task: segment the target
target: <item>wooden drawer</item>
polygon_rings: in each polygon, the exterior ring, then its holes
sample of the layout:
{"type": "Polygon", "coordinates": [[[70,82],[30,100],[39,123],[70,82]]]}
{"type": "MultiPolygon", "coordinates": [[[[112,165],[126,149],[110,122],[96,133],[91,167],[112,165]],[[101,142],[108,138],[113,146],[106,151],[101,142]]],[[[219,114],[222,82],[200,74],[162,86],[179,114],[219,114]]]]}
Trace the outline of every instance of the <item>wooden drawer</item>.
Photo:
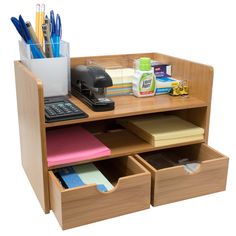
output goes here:
{"type": "Polygon", "coordinates": [[[102,172],[106,177],[115,187],[110,192],[100,192],[97,188],[95,184],[92,184],[80,187],[65,189],[63,187],[55,175],[53,171],[49,171],[49,176],[50,198],[51,208],[55,214],[62,228],[66,229],[117,216],[124,214],[149,208],[150,204],[151,176],[149,172],[133,157],[121,157],[108,160],[93,162],[102,172]]]}
{"type": "Polygon", "coordinates": [[[198,145],[193,145],[175,148],[148,153],[136,155],[137,160],[145,166],[151,173],[152,179],[151,202],[153,206],[161,205],[198,196],[212,193],[225,190],[227,177],[228,163],[228,158],[205,144],[196,144],[198,145]],[[164,161],[170,159],[172,164],[177,162],[180,159],[187,158],[193,161],[200,162],[198,167],[193,173],[189,173],[185,170],[184,165],[177,165],[170,167],[162,168],[158,169],[154,167],[157,164],[154,164],[158,157],[164,161]]]}

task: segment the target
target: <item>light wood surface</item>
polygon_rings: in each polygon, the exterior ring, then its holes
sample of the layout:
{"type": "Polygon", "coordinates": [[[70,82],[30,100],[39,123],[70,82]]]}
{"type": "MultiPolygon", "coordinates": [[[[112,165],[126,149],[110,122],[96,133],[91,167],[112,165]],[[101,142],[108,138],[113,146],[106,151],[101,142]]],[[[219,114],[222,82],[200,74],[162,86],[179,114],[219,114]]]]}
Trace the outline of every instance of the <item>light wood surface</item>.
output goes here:
{"type": "Polygon", "coordinates": [[[43,209],[47,214],[49,211],[49,201],[48,178],[48,174],[46,158],[45,128],[43,127],[44,121],[43,88],[41,82],[24,66],[19,62],[15,62],[15,66],[16,88],[17,94],[18,116],[20,133],[21,151],[22,165],[43,209]]]}
{"type": "Polygon", "coordinates": [[[78,99],[72,96],[70,100],[90,116],[87,118],[72,120],[58,122],[46,123],[45,126],[48,127],[52,127],[80,123],[89,122],[98,120],[102,120],[114,118],[124,117],[136,115],[148,114],[152,113],[170,111],[184,109],[199,107],[205,107],[207,103],[197,98],[192,96],[186,97],[173,97],[169,95],[162,95],[158,96],[142,98],[137,98],[133,96],[126,96],[112,97],[112,99],[115,103],[115,109],[111,111],[101,112],[94,112],[78,99]]]}
{"type": "MultiPolygon", "coordinates": [[[[205,134],[206,144],[208,141],[209,130],[210,114],[211,103],[212,93],[213,79],[214,71],[212,66],[202,64],[166,55],[156,53],[153,55],[154,59],[166,63],[170,63],[172,66],[172,76],[178,79],[184,79],[189,81],[189,87],[190,95],[198,98],[202,100],[207,103],[206,113],[204,117],[204,122],[205,134]]],[[[203,116],[199,114],[197,119],[203,116]]]]}
{"type": "MultiPolygon", "coordinates": [[[[124,157],[118,159],[108,160],[116,162],[116,166],[123,165],[125,164],[128,170],[129,175],[125,176],[119,178],[113,190],[104,193],[97,190],[96,185],[88,185],[71,189],[65,189],[63,190],[58,181],[51,170],[49,173],[50,185],[50,193],[51,207],[63,229],[66,229],[117,216],[140,210],[146,209],[150,207],[150,173],[143,167],[132,157],[124,157]]],[[[119,172],[119,169],[115,170],[119,172]]]]}
{"type": "Polygon", "coordinates": [[[143,159],[141,154],[136,156],[137,160],[141,163],[151,172],[152,176],[152,193],[151,202],[153,206],[165,204],[194,197],[212,193],[221,191],[225,190],[226,184],[228,165],[228,158],[224,156],[220,153],[211,148],[205,144],[200,144],[186,147],[182,147],[178,149],[173,149],[173,152],[181,153],[180,158],[191,158],[191,153],[193,156],[192,158],[200,162],[201,160],[200,167],[195,173],[189,174],[184,170],[183,166],[176,166],[157,170],[143,159]]]}

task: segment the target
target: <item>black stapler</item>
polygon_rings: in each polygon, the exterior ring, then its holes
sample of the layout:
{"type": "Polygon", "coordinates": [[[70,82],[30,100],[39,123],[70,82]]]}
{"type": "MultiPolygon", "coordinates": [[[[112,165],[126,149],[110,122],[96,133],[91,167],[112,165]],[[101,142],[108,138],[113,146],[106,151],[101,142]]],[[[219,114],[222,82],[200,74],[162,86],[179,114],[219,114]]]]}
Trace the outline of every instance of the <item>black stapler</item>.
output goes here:
{"type": "Polygon", "coordinates": [[[79,65],[71,70],[71,87],[72,95],[78,98],[91,108],[92,110],[97,111],[106,111],[114,109],[114,102],[110,99],[106,97],[106,87],[109,87],[113,85],[111,77],[101,68],[96,66],[87,66],[79,65]]]}

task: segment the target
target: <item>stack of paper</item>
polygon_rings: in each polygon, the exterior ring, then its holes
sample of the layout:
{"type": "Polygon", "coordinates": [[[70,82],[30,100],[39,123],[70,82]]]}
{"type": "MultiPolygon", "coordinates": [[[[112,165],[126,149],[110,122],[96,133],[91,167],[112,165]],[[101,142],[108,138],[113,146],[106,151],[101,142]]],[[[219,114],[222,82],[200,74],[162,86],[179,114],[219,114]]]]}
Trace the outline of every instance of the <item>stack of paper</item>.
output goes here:
{"type": "Polygon", "coordinates": [[[106,69],[106,71],[110,76],[111,77],[113,82],[113,86],[107,88],[107,95],[110,96],[128,95],[132,93],[132,85],[134,73],[134,69],[130,68],[123,68],[119,69],[106,69]]]}
{"type": "Polygon", "coordinates": [[[158,147],[175,144],[193,141],[202,140],[204,137],[204,129],[195,125],[176,116],[170,115],[159,115],[161,116],[140,117],[132,118],[128,118],[120,120],[120,124],[127,128],[146,141],[156,147],[158,147]]]}
{"type": "Polygon", "coordinates": [[[61,182],[63,182],[63,185],[67,188],[72,188],[86,185],[91,184],[96,184],[99,191],[104,192],[110,191],[113,187],[113,186],[107,179],[97,168],[94,164],[90,163],[89,164],[85,164],[74,166],[61,168],[56,171],[56,174],[61,182]]]}
{"type": "Polygon", "coordinates": [[[47,159],[49,167],[70,163],[91,159],[97,158],[105,156],[109,156],[111,154],[111,150],[102,143],[95,137],[90,133],[84,129],[78,126],[72,127],[66,127],[49,130],[47,130],[46,139],[47,137],[47,159]]]}
{"type": "Polygon", "coordinates": [[[87,184],[92,184],[96,183],[98,185],[102,185],[105,187],[106,191],[111,191],[109,190],[113,189],[113,186],[107,179],[97,168],[94,164],[90,163],[88,164],[86,164],[74,166],[74,168],[76,172],[84,183],[87,184]]]}

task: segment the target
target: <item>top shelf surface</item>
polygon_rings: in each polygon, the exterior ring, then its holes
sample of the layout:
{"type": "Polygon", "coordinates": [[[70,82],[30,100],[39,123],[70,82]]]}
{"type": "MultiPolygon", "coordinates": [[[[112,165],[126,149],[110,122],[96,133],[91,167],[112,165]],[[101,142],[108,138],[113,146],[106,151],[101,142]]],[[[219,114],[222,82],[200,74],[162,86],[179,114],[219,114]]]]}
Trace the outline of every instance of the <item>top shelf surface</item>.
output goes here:
{"type": "Polygon", "coordinates": [[[185,109],[201,107],[207,106],[206,102],[199,99],[191,96],[185,97],[173,97],[169,95],[162,95],[151,97],[137,98],[131,95],[130,96],[126,96],[112,97],[112,99],[115,103],[115,109],[111,111],[101,112],[94,112],[83,103],[79,100],[73,96],[70,99],[72,102],[88,114],[88,118],[77,119],[50,123],[45,123],[45,127],[54,127],[58,126],[74,124],[88,122],[92,121],[109,119],[123,117],[138,115],[145,114],[168,111],[185,109]]]}

